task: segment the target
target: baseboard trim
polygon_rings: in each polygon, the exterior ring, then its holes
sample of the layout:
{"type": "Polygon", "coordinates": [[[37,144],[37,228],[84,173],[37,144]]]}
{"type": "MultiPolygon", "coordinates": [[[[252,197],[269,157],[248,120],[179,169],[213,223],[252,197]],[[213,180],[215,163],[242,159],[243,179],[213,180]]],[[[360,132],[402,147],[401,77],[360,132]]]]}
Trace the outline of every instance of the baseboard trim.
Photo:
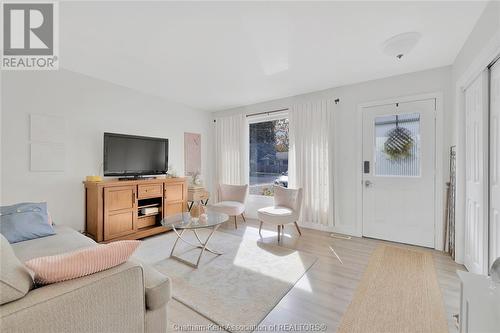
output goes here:
{"type": "Polygon", "coordinates": [[[342,234],[357,237],[361,237],[361,235],[358,235],[354,229],[354,228],[345,227],[339,226],[326,226],[315,223],[305,222],[302,221],[298,223],[302,227],[316,230],[321,231],[325,231],[325,232],[342,234]]]}

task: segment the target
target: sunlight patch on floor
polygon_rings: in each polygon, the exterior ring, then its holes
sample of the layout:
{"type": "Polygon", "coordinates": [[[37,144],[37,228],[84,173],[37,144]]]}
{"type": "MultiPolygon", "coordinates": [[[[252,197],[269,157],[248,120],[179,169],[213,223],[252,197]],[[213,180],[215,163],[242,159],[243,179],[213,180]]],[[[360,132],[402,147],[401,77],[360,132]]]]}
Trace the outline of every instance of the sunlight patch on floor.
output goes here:
{"type": "MultiPolygon", "coordinates": [[[[259,234],[257,228],[247,226],[244,233],[243,238],[257,242],[258,247],[258,251],[253,250],[253,257],[249,258],[249,251],[244,241],[239,246],[233,261],[234,265],[262,274],[287,283],[294,283],[296,279],[288,277],[293,277],[297,271],[304,271],[305,267],[298,251],[291,250],[272,244],[262,242],[255,236],[259,234]]],[[[304,275],[296,286],[297,287],[307,292],[312,292],[312,288],[308,278],[304,275]]],[[[265,238],[276,238],[276,232],[262,229],[261,235],[265,238]]]]}

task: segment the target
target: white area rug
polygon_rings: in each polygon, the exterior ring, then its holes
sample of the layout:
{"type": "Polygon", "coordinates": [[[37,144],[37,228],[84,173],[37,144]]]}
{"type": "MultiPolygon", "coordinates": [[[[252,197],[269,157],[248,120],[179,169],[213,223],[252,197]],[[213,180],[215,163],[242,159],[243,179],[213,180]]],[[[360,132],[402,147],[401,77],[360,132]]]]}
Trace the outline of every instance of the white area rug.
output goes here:
{"type": "MultiPolygon", "coordinates": [[[[317,258],[301,252],[282,247],[249,240],[221,232],[216,232],[209,245],[213,250],[225,252],[219,257],[206,251],[197,270],[173,259],[164,259],[154,264],[157,269],[171,278],[173,282],[173,297],[204,316],[230,331],[252,331],[266,316],[314,263],[317,258]]],[[[160,249],[168,254],[175,239],[173,232],[146,242],[136,255],[150,262],[162,255],[156,252],[160,249]]],[[[185,244],[176,248],[176,254],[185,259],[195,262],[200,250],[192,250],[185,244]]],[[[191,232],[186,232],[188,239],[194,242],[194,237],[191,232]]],[[[202,240],[208,234],[201,230],[202,240]]]]}

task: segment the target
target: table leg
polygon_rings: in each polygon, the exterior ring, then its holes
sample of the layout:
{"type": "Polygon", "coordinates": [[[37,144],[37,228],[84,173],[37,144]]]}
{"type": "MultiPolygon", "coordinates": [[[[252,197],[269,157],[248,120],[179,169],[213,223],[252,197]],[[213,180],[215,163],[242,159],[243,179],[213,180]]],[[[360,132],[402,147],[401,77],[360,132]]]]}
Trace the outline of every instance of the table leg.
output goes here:
{"type": "MultiPolygon", "coordinates": [[[[174,227],[173,230],[176,234],[178,238],[174,244],[174,249],[177,243],[179,239],[180,240],[189,245],[193,247],[200,248],[202,248],[203,243],[199,240],[200,244],[195,244],[183,238],[182,236],[187,229],[183,229],[181,233],[179,234],[177,230],[174,227]]],[[[194,229],[193,230],[194,232],[194,229]]]]}
{"type": "Polygon", "coordinates": [[[186,229],[182,230],[180,234],[178,232],[175,228],[175,227],[172,228],[175,233],[176,233],[177,237],[176,241],[175,241],[171,251],[170,256],[173,256],[174,251],[177,244],[179,240],[180,239],[184,241],[185,241],[182,237],[182,236],[186,229]]]}
{"type": "MultiPolygon", "coordinates": [[[[219,225],[216,225],[213,229],[212,231],[207,238],[202,248],[200,253],[196,264],[196,269],[198,266],[200,261],[203,254],[205,250],[209,250],[207,249],[207,245],[213,235],[217,229],[219,225]]],[[[211,250],[210,252],[212,252],[211,250]]]]}
{"type": "MultiPolygon", "coordinates": [[[[193,231],[200,245],[196,246],[195,244],[195,246],[200,248],[207,244],[209,239],[211,236],[219,226],[220,225],[216,225],[213,230],[212,232],[204,243],[201,240],[198,234],[197,233],[196,229],[193,229],[193,231]]],[[[217,255],[219,255],[223,254],[223,253],[215,251],[206,246],[205,249],[205,250],[217,255]]]]}
{"type": "Polygon", "coordinates": [[[206,242],[202,242],[199,236],[196,231],[196,229],[192,229],[199,243],[198,245],[191,242],[187,240],[182,237],[184,233],[187,229],[183,229],[180,234],[174,227],[173,230],[177,236],[176,240],[170,254],[170,257],[186,264],[194,268],[198,268],[199,263],[203,254],[205,250],[212,253],[216,255],[222,255],[223,253],[215,251],[207,247],[208,243],[219,226],[220,225],[216,225],[212,228],[211,232],[205,241],[206,242]],[[191,246],[202,249],[201,250],[196,264],[194,264],[173,254],[177,244],[179,240],[184,242],[191,246]]]}

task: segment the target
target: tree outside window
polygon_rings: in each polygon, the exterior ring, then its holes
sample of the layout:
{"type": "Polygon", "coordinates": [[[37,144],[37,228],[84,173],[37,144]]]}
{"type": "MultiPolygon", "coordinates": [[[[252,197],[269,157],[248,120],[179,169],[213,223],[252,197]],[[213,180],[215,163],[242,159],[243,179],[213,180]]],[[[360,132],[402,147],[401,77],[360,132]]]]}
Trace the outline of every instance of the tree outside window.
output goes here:
{"type": "Polygon", "coordinates": [[[288,162],[289,140],[289,124],[287,118],[277,120],[254,123],[249,124],[250,147],[249,145],[250,177],[250,194],[272,196],[273,194],[273,184],[276,184],[287,187],[288,185],[288,162]]]}

